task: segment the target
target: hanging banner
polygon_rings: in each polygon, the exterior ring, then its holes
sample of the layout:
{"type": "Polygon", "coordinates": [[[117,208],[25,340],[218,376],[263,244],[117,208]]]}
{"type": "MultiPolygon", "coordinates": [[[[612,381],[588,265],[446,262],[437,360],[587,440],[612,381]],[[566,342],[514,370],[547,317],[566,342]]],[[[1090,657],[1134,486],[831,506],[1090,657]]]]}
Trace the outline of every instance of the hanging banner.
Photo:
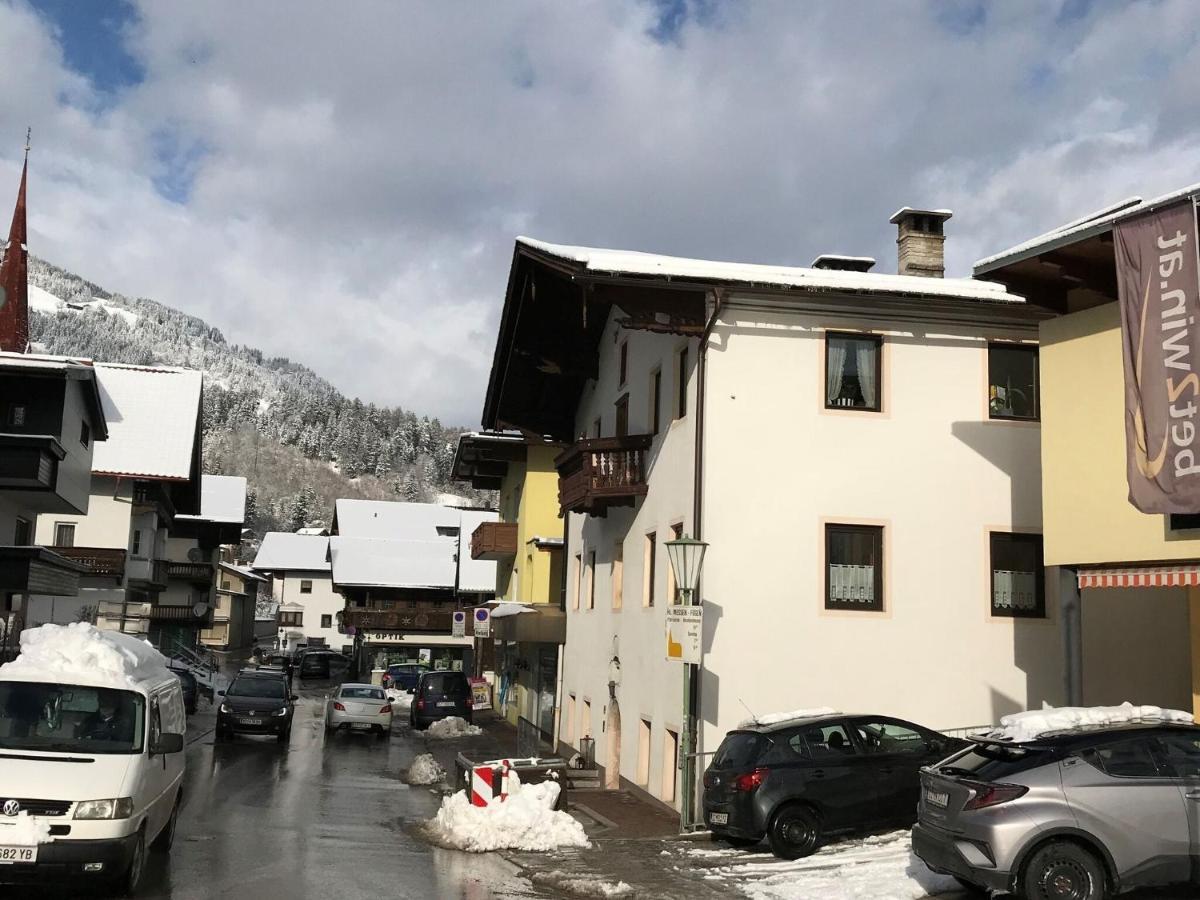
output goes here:
{"type": "Polygon", "coordinates": [[[1195,416],[1200,409],[1200,265],[1198,261],[1196,214],[1191,197],[1176,205],[1119,223],[1113,230],[1123,342],[1127,468],[1130,502],[1143,513],[1200,513],[1200,437],[1195,416]]]}

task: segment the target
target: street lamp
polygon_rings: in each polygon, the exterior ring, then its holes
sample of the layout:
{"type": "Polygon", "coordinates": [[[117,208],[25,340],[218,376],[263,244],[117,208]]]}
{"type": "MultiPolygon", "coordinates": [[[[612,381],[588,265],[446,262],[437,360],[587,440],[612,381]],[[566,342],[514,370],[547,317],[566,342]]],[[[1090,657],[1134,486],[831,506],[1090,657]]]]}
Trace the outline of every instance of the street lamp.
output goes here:
{"type": "MultiPolygon", "coordinates": [[[[683,721],[678,766],[682,773],[681,806],[681,832],[694,825],[695,779],[695,758],[692,753],[697,744],[695,722],[692,706],[697,690],[697,676],[699,665],[685,662],[684,676],[683,721]]],[[[685,536],[665,543],[675,582],[680,594],[680,605],[693,606],[693,598],[698,586],[707,543],[685,536]]]]}

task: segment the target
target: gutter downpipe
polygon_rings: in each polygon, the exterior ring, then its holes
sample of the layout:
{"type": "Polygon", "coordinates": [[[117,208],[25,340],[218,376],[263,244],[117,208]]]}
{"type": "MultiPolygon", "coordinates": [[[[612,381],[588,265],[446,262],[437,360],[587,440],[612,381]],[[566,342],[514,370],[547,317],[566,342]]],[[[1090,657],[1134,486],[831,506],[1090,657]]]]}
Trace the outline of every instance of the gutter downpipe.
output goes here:
{"type": "MultiPolygon", "coordinates": [[[[702,707],[700,685],[701,664],[687,667],[689,706],[682,750],[683,785],[681,808],[681,833],[691,832],[701,823],[696,822],[698,751],[698,724],[702,707]]],[[[697,377],[693,510],[693,538],[702,541],[703,485],[703,472],[706,396],[706,361],[707,345],[723,305],[722,291],[718,288],[712,290],[713,308],[699,341],[697,357],[697,377]]],[[[703,600],[698,585],[696,591],[697,602],[702,608],[703,600]]]]}

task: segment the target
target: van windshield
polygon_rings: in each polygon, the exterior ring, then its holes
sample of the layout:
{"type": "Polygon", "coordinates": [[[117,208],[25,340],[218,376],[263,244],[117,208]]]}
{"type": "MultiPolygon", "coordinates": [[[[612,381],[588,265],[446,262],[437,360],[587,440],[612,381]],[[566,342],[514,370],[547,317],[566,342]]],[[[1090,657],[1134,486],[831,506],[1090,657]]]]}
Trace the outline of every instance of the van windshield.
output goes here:
{"type": "Polygon", "coordinates": [[[83,685],[4,681],[0,685],[0,749],[103,754],[131,754],[143,751],[145,699],[136,692],[83,685]]]}

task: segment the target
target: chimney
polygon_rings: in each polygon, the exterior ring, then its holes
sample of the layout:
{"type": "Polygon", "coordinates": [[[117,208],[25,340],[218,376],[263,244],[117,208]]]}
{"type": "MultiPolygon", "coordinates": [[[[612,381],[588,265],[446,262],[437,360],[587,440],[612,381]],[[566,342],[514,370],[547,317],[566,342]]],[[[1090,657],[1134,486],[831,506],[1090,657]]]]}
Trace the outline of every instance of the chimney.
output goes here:
{"type": "Polygon", "coordinates": [[[868,272],[875,264],[875,259],[870,257],[861,257],[836,254],[821,254],[813,260],[810,267],[817,269],[859,272],[868,272]]]}
{"type": "Polygon", "coordinates": [[[952,211],[944,209],[930,210],[903,207],[888,220],[898,226],[897,244],[898,248],[898,274],[942,278],[944,274],[944,242],[943,223],[952,216],[952,211]]]}

